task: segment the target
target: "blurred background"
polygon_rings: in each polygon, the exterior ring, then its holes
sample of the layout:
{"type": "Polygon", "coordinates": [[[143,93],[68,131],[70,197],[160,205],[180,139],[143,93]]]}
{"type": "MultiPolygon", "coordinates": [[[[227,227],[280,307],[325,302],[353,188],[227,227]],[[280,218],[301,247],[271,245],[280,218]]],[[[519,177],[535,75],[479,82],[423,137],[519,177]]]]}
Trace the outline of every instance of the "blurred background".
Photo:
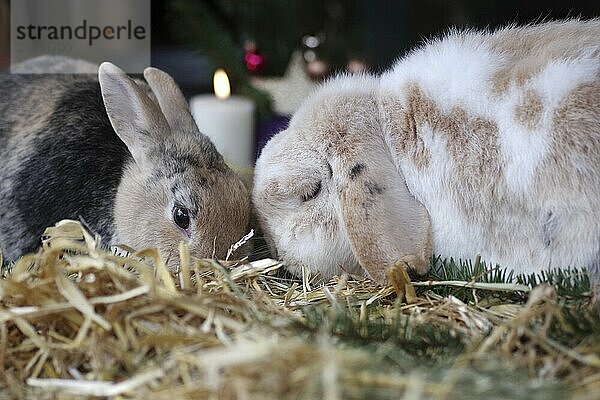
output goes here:
{"type": "MultiPolygon", "coordinates": [[[[314,86],[331,74],[343,71],[352,72],[364,71],[379,72],[389,67],[394,61],[426,39],[445,32],[451,27],[493,28],[511,23],[527,23],[549,19],[572,17],[592,18],[600,15],[600,1],[592,0],[508,0],[492,1],[470,0],[388,0],[151,0],[152,32],[152,64],[170,73],[182,88],[186,97],[211,92],[214,69],[223,68],[229,76],[233,93],[250,98],[255,104],[256,152],[274,131],[284,128],[289,116],[314,86]]],[[[0,0],[0,68],[7,68],[9,49],[8,31],[9,15],[9,0],[0,0]]]]}

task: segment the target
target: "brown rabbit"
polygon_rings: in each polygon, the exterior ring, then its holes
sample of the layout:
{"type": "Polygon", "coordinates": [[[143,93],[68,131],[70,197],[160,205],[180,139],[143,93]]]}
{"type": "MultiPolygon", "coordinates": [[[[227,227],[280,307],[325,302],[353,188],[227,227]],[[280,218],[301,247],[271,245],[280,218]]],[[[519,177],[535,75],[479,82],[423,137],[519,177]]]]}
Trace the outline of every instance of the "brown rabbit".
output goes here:
{"type": "Polygon", "coordinates": [[[190,114],[185,99],[170,76],[154,67],[143,71],[147,83],[136,83],[122,71],[110,63],[102,63],[97,75],[0,75],[0,158],[3,164],[0,170],[0,243],[7,259],[12,260],[37,247],[44,228],[62,219],[82,219],[109,244],[125,244],[134,248],[156,247],[171,266],[178,262],[179,241],[187,241],[193,255],[201,257],[224,257],[229,246],[245,234],[249,219],[249,196],[242,182],[227,166],[208,138],[199,132],[190,114]]]}

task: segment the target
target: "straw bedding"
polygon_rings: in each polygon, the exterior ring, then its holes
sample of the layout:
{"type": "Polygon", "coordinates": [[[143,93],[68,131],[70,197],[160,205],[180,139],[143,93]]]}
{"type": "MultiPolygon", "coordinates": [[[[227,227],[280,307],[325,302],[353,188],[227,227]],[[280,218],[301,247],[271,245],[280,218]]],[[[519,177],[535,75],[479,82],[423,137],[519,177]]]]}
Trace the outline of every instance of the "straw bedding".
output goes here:
{"type": "Polygon", "coordinates": [[[57,398],[92,397],[162,399],[288,399],[464,399],[468,398],[507,399],[596,399],[600,390],[600,324],[597,311],[589,308],[590,292],[586,275],[577,271],[511,280],[501,273],[485,273],[477,261],[476,266],[439,263],[430,276],[412,285],[399,271],[393,287],[379,288],[365,280],[344,276],[322,285],[288,276],[279,262],[269,259],[239,262],[191,259],[184,245],[180,247],[180,271],[170,272],[155,250],[124,254],[108,251],[77,222],[64,221],[47,230],[40,252],[23,257],[7,269],[0,286],[0,398],[57,398]]]}

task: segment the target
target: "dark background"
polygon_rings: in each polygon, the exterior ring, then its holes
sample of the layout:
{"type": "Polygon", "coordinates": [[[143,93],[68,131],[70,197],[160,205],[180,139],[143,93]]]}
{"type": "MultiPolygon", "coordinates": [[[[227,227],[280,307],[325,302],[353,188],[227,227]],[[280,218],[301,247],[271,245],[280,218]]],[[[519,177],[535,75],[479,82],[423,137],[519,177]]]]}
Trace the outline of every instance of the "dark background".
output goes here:
{"type": "MultiPolygon", "coordinates": [[[[422,0],[418,1],[400,0],[319,0],[220,0],[151,0],[152,16],[152,64],[173,74],[187,95],[210,91],[211,78],[216,62],[204,49],[203,21],[193,22],[193,13],[187,21],[182,21],[174,10],[174,3],[191,7],[199,5],[205,10],[226,9],[230,15],[238,13],[238,17],[218,21],[230,31],[230,42],[242,48],[242,35],[261,35],[271,39],[259,44],[262,52],[275,54],[267,64],[266,75],[281,75],[286,61],[285,54],[300,46],[301,34],[314,34],[335,19],[335,37],[329,37],[329,56],[333,72],[342,68],[343,57],[353,56],[364,60],[374,72],[384,70],[398,57],[427,38],[446,32],[451,27],[493,28],[511,23],[529,23],[542,20],[575,17],[591,18],[600,15],[600,1],[588,0],[559,1],[555,0],[507,0],[493,1],[471,0],[422,0]],[[194,36],[185,34],[193,29],[197,30],[194,36]]],[[[0,69],[6,69],[9,63],[9,0],[0,0],[0,69]]],[[[218,35],[214,29],[206,28],[205,35],[218,35]]]]}
{"type": "MultiPolygon", "coordinates": [[[[305,24],[307,31],[303,34],[313,34],[329,22],[327,15],[333,13],[337,16],[337,48],[343,48],[347,55],[351,55],[365,60],[372,71],[377,72],[387,68],[397,58],[426,39],[444,33],[451,27],[492,28],[514,23],[522,24],[545,20],[577,17],[590,18],[600,15],[600,1],[586,0],[565,1],[549,0],[509,0],[493,1],[471,0],[422,0],[418,1],[396,0],[351,0],[293,1],[239,0],[219,1],[201,0],[188,3],[200,3],[222,7],[233,4],[233,8],[258,9],[257,14],[243,21],[253,32],[265,32],[269,35],[281,35],[290,30],[290,21],[280,8],[289,7],[290,18],[311,20],[305,24]],[[280,5],[277,10],[284,19],[259,10],[276,3],[280,5]]],[[[212,71],[213,66],[210,59],[202,58],[201,39],[184,41],[178,31],[189,29],[181,21],[173,20],[172,0],[152,0],[152,30],[153,64],[175,75],[187,94],[210,90],[212,71]],[[175,50],[180,53],[179,57],[174,55],[175,50]]],[[[275,75],[282,74],[284,70],[280,67],[267,72],[275,75]]],[[[269,54],[269,43],[259,44],[259,48],[269,54]]],[[[335,71],[341,69],[341,63],[333,66],[335,71]]],[[[328,43],[330,47],[336,48],[336,43],[328,43]]],[[[289,43],[289,53],[294,43],[289,43]]],[[[301,45],[299,36],[296,45],[301,45]]]]}

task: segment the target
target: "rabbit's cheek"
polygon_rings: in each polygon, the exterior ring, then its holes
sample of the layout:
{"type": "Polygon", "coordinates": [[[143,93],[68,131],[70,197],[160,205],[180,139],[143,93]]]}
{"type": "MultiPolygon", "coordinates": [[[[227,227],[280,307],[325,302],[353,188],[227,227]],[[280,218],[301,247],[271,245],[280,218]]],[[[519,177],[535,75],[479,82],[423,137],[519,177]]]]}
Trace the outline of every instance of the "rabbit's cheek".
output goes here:
{"type": "Polygon", "coordinates": [[[295,234],[298,234],[304,231],[310,234],[317,230],[330,233],[336,232],[338,228],[337,214],[328,208],[326,201],[320,201],[321,199],[314,199],[311,205],[307,206],[306,208],[299,217],[294,227],[295,234]]]}
{"type": "Polygon", "coordinates": [[[355,273],[359,272],[358,263],[352,251],[348,237],[340,220],[339,213],[335,208],[327,207],[331,200],[324,198],[312,205],[310,209],[298,216],[296,220],[291,225],[289,230],[282,229],[274,236],[279,237],[277,247],[282,253],[283,260],[300,265],[306,265],[321,273],[324,278],[345,272],[355,273]]]}
{"type": "Polygon", "coordinates": [[[322,227],[316,227],[311,231],[304,231],[299,235],[295,236],[290,234],[279,236],[277,243],[278,255],[284,262],[289,270],[297,276],[301,276],[303,266],[310,268],[312,274],[319,274],[321,278],[327,280],[332,276],[344,273],[361,274],[361,269],[353,253],[347,236],[338,229],[334,231],[327,231],[322,227]]]}

